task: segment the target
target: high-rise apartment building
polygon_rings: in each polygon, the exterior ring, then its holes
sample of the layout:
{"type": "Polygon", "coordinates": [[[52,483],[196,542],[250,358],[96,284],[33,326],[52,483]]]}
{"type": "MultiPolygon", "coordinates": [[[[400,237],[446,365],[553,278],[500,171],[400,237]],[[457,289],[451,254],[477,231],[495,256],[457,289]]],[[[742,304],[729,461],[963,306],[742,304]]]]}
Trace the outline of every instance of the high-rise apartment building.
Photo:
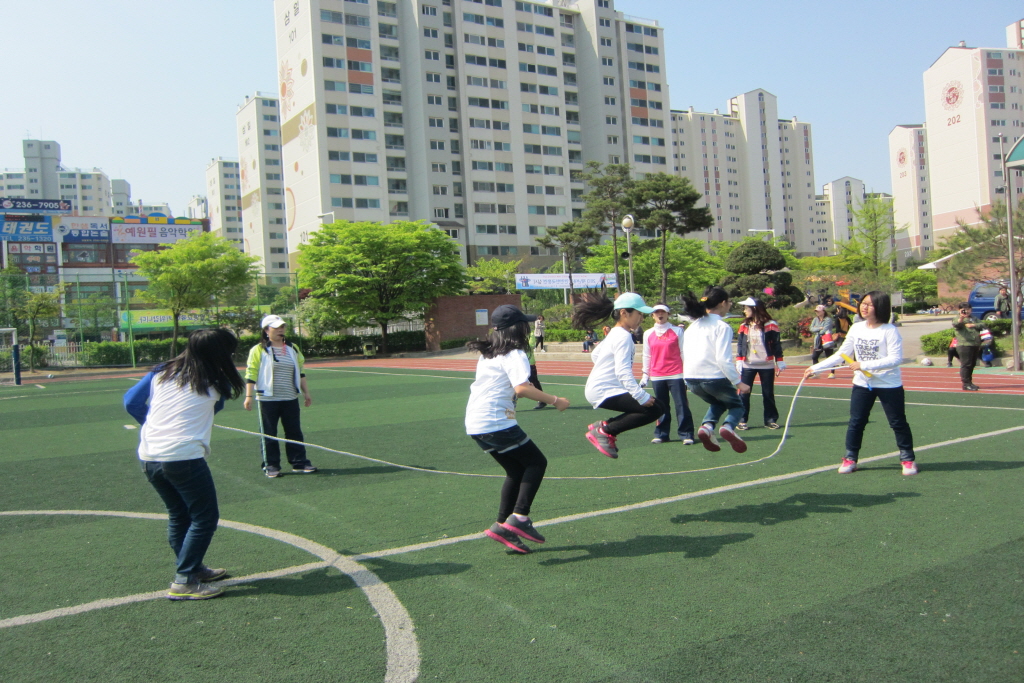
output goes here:
{"type": "Polygon", "coordinates": [[[277,96],[258,92],[252,97],[248,97],[236,112],[236,129],[238,133],[239,166],[243,249],[245,253],[262,258],[262,266],[269,284],[284,284],[290,281],[287,274],[290,270],[287,245],[285,219],[286,215],[281,147],[280,107],[277,96]]]}
{"type": "Polygon", "coordinates": [[[936,246],[932,230],[931,199],[929,176],[927,133],[925,125],[897,125],[889,135],[890,168],[894,202],[894,215],[898,226],[908,228],[897,236],[897,248],[903,261],[911,255],[921,259],[936,246]]]}
{"type": "Polygon", "coordinates": [[[727,114],[675,110],[671,112],[672,167],[675,173],[689,179],[697,189],[702,191],[716,223],[705,235],[707,240],[736,241],[752,233],[772,233],[775,237],[789,241],[800,255],[822,255],[832,247],[832,235],[815,224],[815,189],[811,124],[793,119],[779,120],[776,96],[759,89],[731,98],[727,114]]]}
{"type": "Polygon", "coordinates": [[[118,179],[113,179],[111,182],[111,192],[112,216],[123,216],[131,214],[132,205],[130,184],[126,180],[118,179]]]}
{"type": "Polygon", "coordinates": [[[280,139],[289,252],[293,253],[323,221],[421,219],[434,222],[458,241],[468,262],[495,255],[528,259],[543,265],[554,258],[536,246],[535,237],[581,213],[584,161],[630,163],[638,174],[671,170],[667,142],[670,121],[663,32],[655,21],[627,17],[613,8],[612,0],[525,2],[514,0],[405,0],[369,2],[330,0],[274,0],[279,82],[280,139]]]}
{"type": "Polygon", "coordinates": [[[853,227],[855,223],[855,212],[860,209],[867,196],[864,181],[850,177],[844,177],[823,185],[822,194],[818,197],[823,211],[833,244],[837,246],[850,240],[853,227]]]}
{"type": "Polygon", "coordinates": [[[231,241],[242,251],[243,245],[240,200],[241,186],[239,162],[217,158],[211,160],[206,170],[207,209],[210,222],[210,232],[231,241]]]}
{"type": "MultiPolygon", "coordinates": [[[[972,48],[963,43],[947,49],[924,73],[926,135],[912,136],[913,126],[900,126],[890,136],[890,158],[897,206],[896,223],[919,225],[920,245],[911,245],[921,253],[955,232],[960,221],[970,225],[978,222],[978,211],[987,212],[995,202],[1005,198],[1001,156],[1024,132],[1024,50],[1021,46],[1021,33],[1024,22],[1018,21],[1007,27],[1007,48],[972,48]],[[932,231],[929,240],[924,240],[928,230],[932,231]]],[[[1014,172],[1014,193],[1024,190],[1024,178],[1014,172]]]]}

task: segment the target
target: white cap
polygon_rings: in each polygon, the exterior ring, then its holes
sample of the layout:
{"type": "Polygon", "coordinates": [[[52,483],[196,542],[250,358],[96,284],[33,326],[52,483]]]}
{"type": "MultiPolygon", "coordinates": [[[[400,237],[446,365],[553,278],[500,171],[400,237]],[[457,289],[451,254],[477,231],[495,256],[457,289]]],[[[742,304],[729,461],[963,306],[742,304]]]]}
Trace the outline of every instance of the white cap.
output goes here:
{"type": "Polygon", "coordinates": [[[286,321],[279,316],[270,314],[264,317],[261,322],[261,329],[269,327],[276,328],[286,325],[286,321]]]}
{"type": "Polygon", "coordinates": [[[739,305],[745,306],[749,306],[753,307],[757,305],[758,301],[751,297],[749,297],[742,301],[738,302],[739,305]]]}
{"type": "Polygon", "coordinates": [[[667,313],[671,312],[668,306],[664,304],[657,304],[652,307],[653,311],[659,311],[657,310],[663,311],[667,313]]]}

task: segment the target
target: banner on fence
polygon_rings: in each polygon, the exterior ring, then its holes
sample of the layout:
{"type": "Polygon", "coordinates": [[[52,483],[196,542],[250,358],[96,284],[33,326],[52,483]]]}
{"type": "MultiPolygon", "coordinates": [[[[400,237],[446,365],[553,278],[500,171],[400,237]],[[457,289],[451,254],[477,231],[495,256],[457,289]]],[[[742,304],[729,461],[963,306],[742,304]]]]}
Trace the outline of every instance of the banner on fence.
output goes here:
{"type": "MultiPolygon", "coordinates": [[[[170,330],[173,326],[173,319],[172,312],[168,309],[155,309],[151,310],[143,310],[121,311],[119,317],[121,330],[129,330],[129,315],[131,316],[130,323],[131,329],[137,332],[149,332],[159,330],[170,330]]],[[[179,328],[211,326],[217,324],[217,311],[213,309],[193,310],[179,314],[179,328]]],[[[264,316],[272,311],[270,304],[252,308],[264,316]]],[[[225,310],[221,309],[220,314],[226,314],[225,310]]]]}
{"type": "MultiPolygon", "coordinates": [[[[555,289],[565,289],[570,287],[569,274],[561,273],[550,273],[546,274],[516,274],[516,287],[520,290],[555,289]]],[[[572,284],[574,288],[599,288],[603,285],[614,289],[617,285],[615,274],[601,273],[572,273],[572,284]]]]}

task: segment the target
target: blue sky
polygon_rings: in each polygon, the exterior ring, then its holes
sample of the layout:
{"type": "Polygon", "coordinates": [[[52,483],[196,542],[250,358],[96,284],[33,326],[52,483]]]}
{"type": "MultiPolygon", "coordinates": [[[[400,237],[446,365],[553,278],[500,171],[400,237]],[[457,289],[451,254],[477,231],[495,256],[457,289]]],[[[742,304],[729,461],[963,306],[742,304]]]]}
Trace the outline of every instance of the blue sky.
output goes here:
{"type": "MultiPolygon", "coordinates": [[[[277,90],[271,0],[177,0],[168,3],[133,0],[38,0],[4,3],[4,39],[0,44],[0,59],[5,66],[4,90],[0,112],[0,168],[21,168],[21,140],[26,136],[59,141],[65,167],[100,167],[112,177],[130,180],[135,201],[166,202],[180,215],[191,195],[204,192],[204,169],[212,157],[237,157],[233,115],[247,93],[277,90]]],[[[1024,17],[1024,5],[1002,0],[820,3],[802,0],[764,1],[616,0],[616,8],[626,14],[657,19],[666,31],[668,71],[673,109],[725,110],[729,97],[761,87],[778,96],[780,118],[795,116],[813,125],[816,185],[847,175],[863,179],[872,190],[889,191],[887,136],[894,125],[923,121],[922,73],[946,48],[964,39],[971,46],[1004,47],[1006,25],[1024,17]]]]}

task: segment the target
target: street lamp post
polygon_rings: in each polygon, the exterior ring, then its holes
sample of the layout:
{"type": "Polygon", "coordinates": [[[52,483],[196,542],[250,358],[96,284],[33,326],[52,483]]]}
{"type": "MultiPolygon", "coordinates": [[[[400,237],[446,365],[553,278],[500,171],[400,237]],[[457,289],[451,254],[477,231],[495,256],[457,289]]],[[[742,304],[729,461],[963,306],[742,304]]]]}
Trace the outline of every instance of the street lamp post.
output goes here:
{"type": "Polygon", "coordinates": [[[634,215],[628,214],[621,220],[621,226],[626,236],[627,245],[628,263],[629,287],[629,292],[635,292],[633,270],[633,255],[631,247],[631,233],[635,224],[634,215]]]}
{"type": "Polygon", "coordinates": [[[329,215],[331,219],[331,223],[335,222],[334,212],[332,211],[321,214],[317,216],[321,221],[322,223],[326,224],[326,222],[322,220],[329,215]]]}
{"type": "Polygon", "coordinates": [[[1002,154],[1004,137],[1000,135],[1000,147],[1004,186],[1007,199],[1006,208],[1010,286],[1011,330],[1013,349],[1013,371],[1018,372],[1022,370],[1020,339],[1020,319],[1021,299],[1020,284],[1018,280],[1015,258],[1015,241],[1013,227],[1013,214],[1014,210],[1013,193],[1013,183],[1008,171],[1020,169],[1024,164],[1024,160],[1018,149],[1023,138],[1018,139],[1006,154],[1002,154]]]}

